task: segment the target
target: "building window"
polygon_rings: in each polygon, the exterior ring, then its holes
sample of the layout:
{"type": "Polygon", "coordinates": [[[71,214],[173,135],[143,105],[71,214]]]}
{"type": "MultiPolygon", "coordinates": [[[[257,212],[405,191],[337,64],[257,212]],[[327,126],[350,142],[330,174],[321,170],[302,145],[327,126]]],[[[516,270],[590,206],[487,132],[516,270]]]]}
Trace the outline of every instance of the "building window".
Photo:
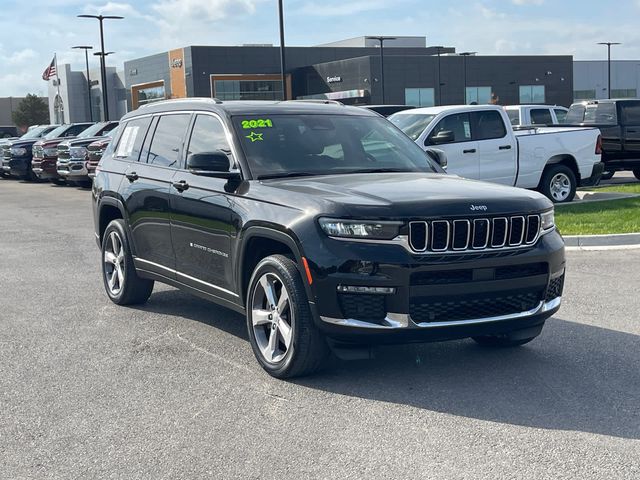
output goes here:
{"type": "Polygon", "coordinates": [[[435,99],[434,88],[405,88],[405,104],[414,106],[418,107],[435,106],[435,99]]]}
{"type": "Polygon", "coordinates": [[[140,106],[165,99],[165,89],[164,85],[163,85],[139,89],[137,92],[137,105],[140,106]]]}
{"type": "Polygon", "coordinates": [[[54,103],[54,123],[61,124],[65,123],[64,114],[64,104],[61,96],[59,94],[55,96],[54,103]]]}
{"type": "Polygon", "coordinates": [[[214,82],[214,96],[221,100],[283,100],[282,84],[281,80],[244,80],[240,79],[228,80],[220,80],[216,79],[214,82]]]}
{"type": "Polygon", "coordinates": [[[634,98],[638,95],[636,89],[612,89],[611,92],[611,97],[614,98],[634,98]]]}
{"type": "Polygon", "coordinates": [[[466,87],[466,104],[489,104],[491,99],[492,87],[466,87]]]}
{"type": "Polygon", "coordinates": [[[523,85],[519,87],[519,98],[521,104],[545,104],[545,85],[523,85]]]}
{"type": "Polygon", "coordinates": [[[595,89],[593,90],[574,90],[573,94],[574,100],[589,100],[596,99],[596,91],[595,89]]]}

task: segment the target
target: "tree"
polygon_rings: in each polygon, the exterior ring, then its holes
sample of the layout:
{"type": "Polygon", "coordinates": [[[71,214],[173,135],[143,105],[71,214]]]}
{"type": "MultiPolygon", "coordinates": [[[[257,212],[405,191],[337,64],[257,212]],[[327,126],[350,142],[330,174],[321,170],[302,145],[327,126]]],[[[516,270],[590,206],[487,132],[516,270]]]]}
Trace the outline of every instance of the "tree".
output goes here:
{"type": "Polygon", "coordinates": [[[49,123],[49,109],[47,103],[41,98],[34,94],[28,94],[18,105],[17,109],[12,114],[12,118],[15,124],[20,127],[26,128],[32,125],[43,124],[49,123]]]}

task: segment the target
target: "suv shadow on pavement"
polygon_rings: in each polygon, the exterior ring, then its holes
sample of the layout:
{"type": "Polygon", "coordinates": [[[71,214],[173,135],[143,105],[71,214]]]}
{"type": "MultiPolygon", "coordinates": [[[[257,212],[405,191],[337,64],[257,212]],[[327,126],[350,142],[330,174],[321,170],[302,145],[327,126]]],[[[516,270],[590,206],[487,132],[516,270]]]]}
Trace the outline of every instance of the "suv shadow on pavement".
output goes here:
{"type": "MultiPolygon", "coordinates": [[[[636,335],[577,323],[555,317],[547,321],[547,326],[541,337],[527,346],[515,349],[492,349],[479,346],[469,339],[448,342],[387,346],[375,348],[373,360],[333,361],[329,367],[313,376],[289,381],[291,384],[352,397],[414,407],[427,410],[486,421],[544,429],[578,431],[640,440],[640,373],[634,366],[640,362],[640,338],[636,335]]],[[[244,316],[176,290],[154,292],[147,304],[133,308],[145,311],[177,316],[207,324],[248,342],[244,316]]]]}

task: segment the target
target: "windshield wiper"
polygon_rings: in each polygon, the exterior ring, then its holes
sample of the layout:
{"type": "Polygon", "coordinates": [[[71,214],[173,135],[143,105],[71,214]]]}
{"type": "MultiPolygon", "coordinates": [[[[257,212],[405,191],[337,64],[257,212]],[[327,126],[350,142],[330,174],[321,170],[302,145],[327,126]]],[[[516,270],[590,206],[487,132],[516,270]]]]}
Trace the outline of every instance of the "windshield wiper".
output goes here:
{"type": "Polygon", "coordinates": [[[268,174],[258,176],[257,180],[282,178],[297,177],[314,176],[323,175],[322,173],[300,172],[282,172],[278,173],[268,174]]]}
{"type": "Polygon", "coordinates": [[[344,171],[338,172],[341,174],[350,174],[371,173],[412,173],[411,171],[406,169],[400,168],[371,168],[369,169],[364,169],[344,171]]]}

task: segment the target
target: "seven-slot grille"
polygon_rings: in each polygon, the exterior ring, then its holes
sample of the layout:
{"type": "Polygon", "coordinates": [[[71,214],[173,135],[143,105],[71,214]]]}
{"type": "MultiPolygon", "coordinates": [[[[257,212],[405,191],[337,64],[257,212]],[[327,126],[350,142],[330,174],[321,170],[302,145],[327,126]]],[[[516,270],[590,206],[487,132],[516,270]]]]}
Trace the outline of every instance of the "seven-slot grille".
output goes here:
{"type": "Polygon", "coordinates": [[[424,221],[412,221],[409,225],[409,243],[412,250],[419,253],[434,252],[447,252],[472,251],[524,246],[534,244],[539,236],[541,223],[539,215],[517,215],[506,217],[424,221]]]}

